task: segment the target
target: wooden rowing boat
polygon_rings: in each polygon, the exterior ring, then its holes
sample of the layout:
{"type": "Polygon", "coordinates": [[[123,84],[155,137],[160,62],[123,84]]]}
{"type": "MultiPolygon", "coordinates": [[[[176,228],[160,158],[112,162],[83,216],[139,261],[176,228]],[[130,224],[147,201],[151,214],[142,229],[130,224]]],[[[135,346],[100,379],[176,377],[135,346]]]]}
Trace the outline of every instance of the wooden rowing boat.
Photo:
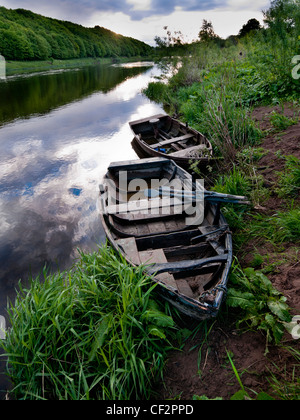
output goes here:
{"type": "Polygon", "coordinates": [[[134,138],[132,142],[132,147],[140,158],[161,157],[174,160],[180,166],[187,169],[196,162],[200,170],[204,171],[213,155],[212,145],[205,136],[190,127],[167,115],[160,114],[128,123],[131,129],[134,134],[134,138]]]}
{"type": "Polygon", "coordinates": [[[156,290],[168,301],[184,314],[199,320],[208,319],[217,315],[226,293],[227,284],[233,256],[232,251],[232,236],[227,223],[220,209],[220,204],[215,204],[207,201],[203,204],[205,209],[203,223],[187,225],[187,208],[179,214],[176,210],[179,204],[178,198],[174,198],[169,201],[168,213],[164,211],[165,202],[163,198],[150,199],[144,194],[144,200],[134,200],[134,194],[143,194],[143,190],[139,186],[135,191],[131,184],[139,179],[145,183],[144,190],[155,182],[159,182],[164,185],[178,179],[193,188],[193,180],[191,175],[168,159],[155,158],[146,160],[115,163],[110,165],[104,180],[104,186],[101,190],[101,200],[103,208],[101,214],[102,223],[109,242],[133,266],[145,265],[145,272],[152,276],[157,285],[156,290]],[[110,193],[106,186],[113,183],[116,187],[113,205],[109,203],[110,193]],[[151,211],[147,210],[147,205],[151,204],[151,211]]]}

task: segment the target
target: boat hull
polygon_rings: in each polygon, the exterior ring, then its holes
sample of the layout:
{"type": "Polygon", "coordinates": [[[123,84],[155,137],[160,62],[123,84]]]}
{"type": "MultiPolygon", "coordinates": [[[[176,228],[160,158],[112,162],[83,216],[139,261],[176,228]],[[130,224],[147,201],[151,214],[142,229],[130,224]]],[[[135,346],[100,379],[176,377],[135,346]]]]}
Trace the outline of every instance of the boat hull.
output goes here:
{"type": "MultiPolygon", "coordinates": [[[[210,203],[205,203],[205,217],[202,224],[189,226],[185,225],[185,215],[177,214],[165,216],[146,214],[137,212],[121,213],[124,202],[121,191],[118,184],[118,198],[116,208],[122,209],[120,213],[112,212],[107,203],[107,198],[102,191],[103,211],[100,216],[107,238],[112,247],[125,258],[127,262],[133,266],[145,265],[145,274],[151,275],[156,286],[155,290],[183,314],[199,321],[216,317],[226,294],[227,286],[233,257],[232,248],[232,237],[226,221],[218,206],[210,203]]],[[[175,176],[182,180],[193,182],[191,175],[171,161],[164,159],[149,159],[137,161],[114,163],[109,168],[104,183],[109,179],[116,178],[120,172],[128,171],[129,179],[133,179],[139,175],[144,178],[156,173],[170,179],[175,176]]]]}
{"type": "Polygon", "coordinates": [[[200,171],[205,171],[213,156],[213,151],[211,143],[202,134],[182,123],[174,119],[167,115],[160,114],[143,119],[131,122],[129,124],[134,135],[132,142],[132,147],[140,158],[159,157],[167,159],[171,159],[178,165],[187,170],[192,166],[196,165],[200,171]],[[158,128],[153,127],[153,121],[157,121],[158,128]],[[197,152],[197,147],[199,147],[200,153],[197,152]],[[152,133],[158,130],[158,134],[152,133]]]}

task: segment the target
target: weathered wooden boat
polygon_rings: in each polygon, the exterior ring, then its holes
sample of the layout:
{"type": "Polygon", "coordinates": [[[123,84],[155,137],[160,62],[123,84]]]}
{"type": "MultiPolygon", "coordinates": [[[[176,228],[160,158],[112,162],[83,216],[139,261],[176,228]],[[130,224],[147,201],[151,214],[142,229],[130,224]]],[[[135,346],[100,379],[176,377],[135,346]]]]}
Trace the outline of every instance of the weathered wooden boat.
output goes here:
{"type": "Polygon", "coordinates": [[[206,137],[197,131],[177,120],[167,115],[159,114],[151,117],[130,122],[129,124],[134,135],[132,146],[135,151],[140,158],[161,157],[174,160],[180,166],[188,170],[196,161],[200,170],[204,171],[213,155],[212,145],[206,137]]]}
{"type": "Polygon", "coordinates": [[[204,201],[204,220],[191,226],[186,223],[187,215],[191,216],[191,211],[185,207],[185,211],[177,212],[180,198],[169,199],[168,213],[164,211],[165,202],[163,196],[155,199],[147,197],[146,188],[156,182],[163,185],[179,180],[193,189],[193,177],[171,160],[158,158],[145,160],[116,163],[110,165],[100,192],[102,205],[101,218],[106,235],[111,245],[133,266],[144,265],[147,272],[157,284],[156,290],[168,301],[184,314],[198,320],[208,319],[217,315],[226,293],[228,279],[233,257],[232,250],[232,236],[227,223],[220,209],[220,204],[204,201]],[[110,205],[111,194],[109,185],[115,185],[114,200],[110,205]],[[144,188],[141,181],[138,188],[132,188],[132,181],[137,184],[136,178],[143,180],[144,188]],[[138,202],[133,199],[138,190],[143,198],[138,202]]]}

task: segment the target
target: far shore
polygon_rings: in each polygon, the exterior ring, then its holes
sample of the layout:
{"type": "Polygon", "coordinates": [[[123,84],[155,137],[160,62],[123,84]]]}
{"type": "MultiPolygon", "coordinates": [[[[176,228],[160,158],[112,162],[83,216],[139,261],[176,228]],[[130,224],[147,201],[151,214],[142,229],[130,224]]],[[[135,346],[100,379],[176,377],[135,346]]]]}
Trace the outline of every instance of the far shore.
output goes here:
{"type": "Polygon", "coordinates": [[[149,58],[133,57],[130,58],[126,57],[118,57],[116,58],[84,58],[80,59],[58,60],[51,59],[44,61],[6,61],[6,76],[20,75],[24,74],[47,71],[65,69],[70,69],[79,67],[90,66],[97,64],[108,64],[129,62],[149,60],[149,58]]]}

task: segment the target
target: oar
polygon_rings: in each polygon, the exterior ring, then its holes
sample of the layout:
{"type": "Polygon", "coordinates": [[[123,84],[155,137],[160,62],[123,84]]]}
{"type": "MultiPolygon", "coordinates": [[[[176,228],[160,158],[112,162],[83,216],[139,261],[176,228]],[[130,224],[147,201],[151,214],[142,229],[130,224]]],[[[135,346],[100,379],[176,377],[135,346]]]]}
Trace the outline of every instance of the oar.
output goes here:
{"type": "Polygon", "coordinates": [[[237,196],[219,193],[211,191],[204,190],[203,193],[188,191],[173,190],[167,187],[161,187],[158,189],[146,189],[144,192],[145,197],[150,198],[156,198],[160,196],[166,196],[176,198],[180,198],[193,201],[198,200],[204,199],[211,202],[229,203],[238,204],[251,204],[247,199],[247,197],[241,196],[237,196]]]}

